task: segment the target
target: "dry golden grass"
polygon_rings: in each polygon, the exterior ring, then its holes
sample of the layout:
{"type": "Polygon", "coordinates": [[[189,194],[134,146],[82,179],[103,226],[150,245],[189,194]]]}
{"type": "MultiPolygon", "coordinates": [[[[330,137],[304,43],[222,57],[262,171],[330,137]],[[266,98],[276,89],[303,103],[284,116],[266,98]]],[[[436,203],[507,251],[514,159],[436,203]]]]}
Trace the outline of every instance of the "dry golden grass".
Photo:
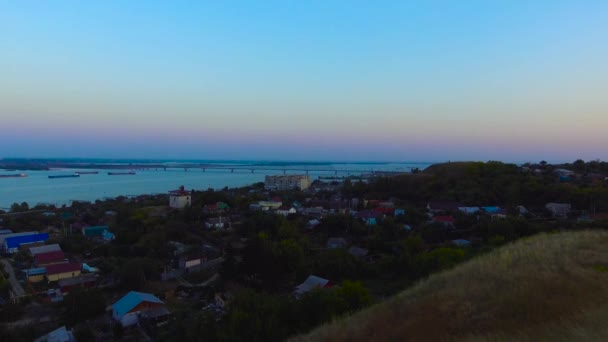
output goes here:
{"type": "Polygon", "coordinates": [[[543,234],[522,240],[460,265],[451,270],[434,275],[389,300],[346,318],[321,327],[304,336],[295,337],[292,341],[438,341],[449,340],[478,341],[512,340],[539,341],[583,340],[588,341],[608,341],[608,255],[608,232],[596,231],[582,231],[552,234],[543,234]]]}

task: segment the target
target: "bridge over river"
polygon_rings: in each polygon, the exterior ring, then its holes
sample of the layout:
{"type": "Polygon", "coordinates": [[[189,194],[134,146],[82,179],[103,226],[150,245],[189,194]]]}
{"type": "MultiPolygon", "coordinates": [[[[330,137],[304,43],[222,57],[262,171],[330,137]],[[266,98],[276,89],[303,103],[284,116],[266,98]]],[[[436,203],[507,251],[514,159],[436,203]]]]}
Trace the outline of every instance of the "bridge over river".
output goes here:
{"type": "Polygon", "coordinates": [[[379,163],[377,168],[371,167],[367,168],[369,164],[364,167],[333,167],[330,165],[267,165],[255,165],[241,164],[237,165],[225,164],[195,164],[191,163],[169,164],[88,164],[66,163],[64,164],[55,164],[51,167],[58,168],[85,169],[132,170],[181,171],[187,172],[196,171],[208,172],[206,171],[226,171],[231,173],[240,172],[254,173],[257,171],[272,171],[292,174],[327,173],[336,175],[340,174],[347,175],[363,174],[378,175],[394,175],[412,172],[413,167],[409,166],[392,168],[382,167],[379,163]]]}

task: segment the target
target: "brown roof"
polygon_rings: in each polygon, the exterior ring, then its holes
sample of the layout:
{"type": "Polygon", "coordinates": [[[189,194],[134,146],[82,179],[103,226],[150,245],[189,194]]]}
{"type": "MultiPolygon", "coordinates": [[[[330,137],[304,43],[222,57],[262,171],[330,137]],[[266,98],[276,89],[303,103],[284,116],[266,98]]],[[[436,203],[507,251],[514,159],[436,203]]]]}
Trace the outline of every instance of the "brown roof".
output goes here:
{"type": "Polygon", "coordinates": [[[65,260],[65,256],[63,252],[61,251],[52,251],[50,252],[36,254],[34,258],[36,263],[41,264],[53,262],[61,261],[65,260]]]}
{"type": "Polygon", "coordinates": [[[47,271],[47,275],[59,274],[64,273],[80,271],[81,269],[81,264],[79,263],[64,263],[60,264],[57,264],[49,265],[45,267],[47,271]]]}

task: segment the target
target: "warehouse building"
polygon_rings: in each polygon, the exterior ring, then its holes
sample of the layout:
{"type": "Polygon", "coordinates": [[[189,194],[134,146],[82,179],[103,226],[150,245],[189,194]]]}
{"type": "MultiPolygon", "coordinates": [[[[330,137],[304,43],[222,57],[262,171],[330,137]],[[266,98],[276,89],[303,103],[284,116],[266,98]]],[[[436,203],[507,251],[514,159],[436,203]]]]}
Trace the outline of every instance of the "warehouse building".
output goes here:
{"type": "Polygon", "coordinates": [[[13,234],[4,235],[3,243],[2,248],[4,253],[11,254],[18,252],[19,248],[23,245],[36,243],[40,243],[44,242],[49,239],[49,235],[46,233],[29,232],[31,233],[22,233],[16,236],[13,234]]]}

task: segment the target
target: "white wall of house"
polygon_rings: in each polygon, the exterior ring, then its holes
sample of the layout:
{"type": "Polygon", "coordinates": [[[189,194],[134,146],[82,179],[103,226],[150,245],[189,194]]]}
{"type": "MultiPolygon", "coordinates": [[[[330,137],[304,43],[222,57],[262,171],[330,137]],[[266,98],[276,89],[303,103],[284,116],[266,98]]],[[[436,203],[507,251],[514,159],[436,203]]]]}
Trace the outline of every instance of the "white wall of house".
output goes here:
{"type": "Polygon", "coordinates": [[[169,206],[172,208],[181,209],[191,205],[191,196],[189,195],[170,195],[169,198],[169,206]]]}
{"type": "Polygon", "coordinates": [[[185,268],[188,268],[202,264],[201,263],[201,259],[199,258],[200,259],[189,260],[185,262],[185,268]]]}

